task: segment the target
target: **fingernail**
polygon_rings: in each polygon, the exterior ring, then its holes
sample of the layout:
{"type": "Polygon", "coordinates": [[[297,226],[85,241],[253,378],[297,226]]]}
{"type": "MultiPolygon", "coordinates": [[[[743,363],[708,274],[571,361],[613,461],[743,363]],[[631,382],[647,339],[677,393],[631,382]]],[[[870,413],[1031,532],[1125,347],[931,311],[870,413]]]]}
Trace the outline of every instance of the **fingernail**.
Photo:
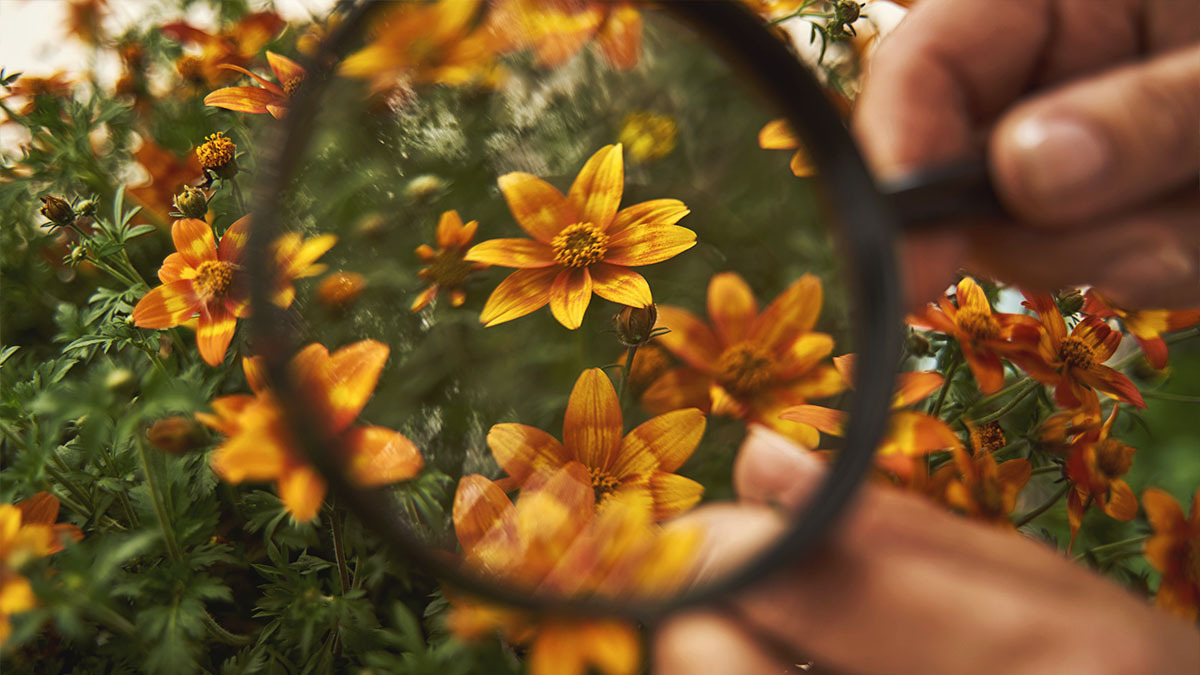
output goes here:
{"type": "Polygon", "coordinates": [[[1111,287],[1109,294],[1115,298],[1126,297],[1144,297],[1146,290],[1152,290],[1181,284],[1197,276],[1196,261],[1176,245],[1162,244],[1155,248],[1125,255],[1106,266],[1104,277],[1106,287],[1111,287]]]}
{"type": "Polygon", "coordinates": [[[1113,162],[1113,153],[1107,138],[1095,128],[1082,121],[1063,119],[1047,119],[1034,116],[1019,123],[1012,133],[1011,138],[1018,165],[1018,180],[1023,183],[1031,198],[1039,201],[1055,199],[1097,186],[1111,169],[1113,162]]]}

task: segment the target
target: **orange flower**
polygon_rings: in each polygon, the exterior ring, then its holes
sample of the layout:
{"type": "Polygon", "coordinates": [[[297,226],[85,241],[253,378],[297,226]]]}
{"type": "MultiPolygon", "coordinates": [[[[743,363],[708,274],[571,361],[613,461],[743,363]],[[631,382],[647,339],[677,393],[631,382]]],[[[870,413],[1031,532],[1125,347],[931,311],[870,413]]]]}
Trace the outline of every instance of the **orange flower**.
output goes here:
{"type": "Polygon", "coordinates": [[[533,48],[535,65],[545,68],[559,67],[567,62],[593,39],[606,62],[617,69],[628,70],[637,65],[642,39],[642,18],[630,2],[597,2],[573,0],[501,0],[489,17],[489,22],[506,41],[510,48],[533,48]]]}
{"type": "Polygon", "coordinates": [[[1166,343],[1161,337],[1161,333],[1179,330],[1200,323],[1200,309],[1186,310],[1129,310],[1113,303],[1089,288],[1085,296],[1084,312],[1098,317],[1102,319],[1119,318],[1127,331],[1131,333],[1142,348],[1150,365],[1157,369],[1166,368],[1168,355],[1166,343]]]}
{"type": "Polygon", "coordinates": [[[460,287],[472,272],[487,268],[486,264],[465,262],[467,248],[473,240],[479,223],[473,220],[464,225],[457,211],[451,210],[443,213],[439,220],[436,232],[437,251],[427,245],[421,245],[416,250],[416,254],[426,265],[418,274],[428,285],[411,305],[411,311],[416,312],[428,305],[441,290],[447,290],[452,307],[460,307],[467,297],[460,287]]]}
{"type": "Polygon", "coordinates": [[[297,279],[314,277],[326,271],[329,266],[315,262],[333,247],[338,240],[336,235],[325,234],[306,239],[298,232],[288,232],[278,238],[271,247],[277,267],[277,276],[272,301],[280,307],[285,308],[290,306],[295,296],[295,289],[292,282],[297,279]]]}
{"type": "MultiPolygon", "coordinates": [[[[902,409],[921,401],[942,386],[944,378],[937,372],[905,372],[897,374],[897,387],[892,404],[892,412],[884,437],[876,451],[877,464],[882,468],[904,479],[911,478],[914,468],[911,458],[924,456],[931,452],[961,447],[961,443],[956,433],[941,420],[926,414],[902,409]]],[[[822,432],[839,437],[843,436],[847,412],[808,404],[787,408],[779,414],[781,418],[813,427],[822,432]]],[[[835,366],[846,387],[852,386],[854,379],[854,354],[834,358],[835,366]]]]}
{"type": "Polygon", "coordinates": [[[601,369],[588,369],[579,376],[568,402],[563,427],[563,444],[540,429],[517,423],[498,424],[492,427],[486,440],[497,462],[518,485],[527,484],[533,477],[554,472],[575,461],[585,466],[597,498],[603,503],[612,496],[633,489],[649,491],[656,520],[663,520],[678,515],[700,500],[704,488],[699,483],[673,473],[692,455],[705,430],[705,414],[694,408],[674,411],[651,419],[634,429],[622,440],[623,422],[620,404],[613,386],[601,369]]]}
{"type": "Polygon", "coordinates": [[[196,85],[211,87],[226,83],[234,77],[223,65],[247,66],[280,31],[285,25],[284,20],[272,11],[248,14],[232,26],[215,35],[196,28],[182,21],[163,25],[160,30],[168,38],[192,47],[199,47],[199,53],[185,54],[176,64],[177,69],[184,78],[196,85]]]}
{"type": "Polygon", "coordinates": [[[107,11],[107,0],[73,0],[67,4],[65,27],[67,33],[75,37],[85,44],[92,45],[97,45],[101,36],[103,18],[107,11]]]}
{"type": "MultiPolygon", "coordinates": [[[[412,478],[423,468],[423,458],[413,442],[398,432],[380,426],[351,426],[374,390],[390,350],[380,342],[366,340],[343,347],[331,355],[322,344],[310,344],[293,357],[290,366],[298,391],[305,391],[312,409],[318,414],[325,440],[341,449],[347,464],[346,469],[353,481],[365,486],[378,486],[412,478]]],[[[228,437],[212,454],[212,468],[223,479],[232,483],[273,480],[286,509],[300,522],[311,521],[318,513],[327,485],[317,472],[304,460],[284,417],[283,411],[263,380],[261,364],[255,359],[243,359],[243,369],[255,395],[234,395],[217,398],[210,404],[215,414],[196,413],[197,420],[228,437]]]]}
{"type": "Polygon", "coordinates": [[[244,68],[231,64],[222,65],[223,68],[240,72],[257,81],[262,87],[247,87],[243,86],[222,88],[207,95],[204,100],[205,105],[254,114],[269,114],[278,119],[283,117],[290,97],[302,83],[306,75],[305,69],[295,62],[288,58],[268,50],[266,54],[268,62],[279,84],[272,83],[244,68]]]}
{"type": "Polygon", "coordinates": [[[175,196],[182,186],[190,184],[203,175],[200,163],[195,153],[191,152],[179,155],[155,142],[147,136],[133,158],[144,168],[148,176],[146,181],[128,190],[138,203],[154,215],[158,222],[165,224],[168,220],[175,196]]]}
{"type": "Polygon", "coordinates": [[[846,386],[834,367],[821,364],[834,347],[832,336],[812,331],[821,310],[823,292],[820,280],[808,273],[789,286],[760,314],[753,292],[737,273],[727,272],[713,276],[708,287],[707,305],[711,328],[690,312],[677,307],[659,305],[659,326],[671,329],[657,341],[686,364],[667,372],[643,394],[643,404],[654,413],[692,406],[717,414],[730,415],[769,426],[810,448],[815,447],[820,435],[811,425],[782,420],[779,416],[783,409],[842,392],[846,386]]]}
{"type": "MultiPolygon", "coordinates": [[[[1068,498],[1068,516],[1072,543],[1079,529],[1085,512],[1094,502],[1105,513],[1114,519],[1128,521],[1136,515],[1138,507],[1136,497],[1130,487],[1122,478],[1131,468],[1135,449],[1109,436],[1119,407],[1114,405],[1111,414],[1100,428],[1087,427],[1069,443],[1065,474],[1075,485],[1068,498]]],[[[1098,417],[1098,409],[1094,413],[1098,417]]]]}
{"type": "Polygon", "coordinates": [[[654,303],[646,279],[628,268],[662,262],[696,245],[696,234],[690,230],[674,224],[690,211],[679,200],[657,199],[618,209],[625,183],[621,144],[604,146],[589,159],[572,184],[566,197],[547,182],[527,173],[510,173],[500,177],[498,183],[516,220],[534,239],[495,239],[480,243],[467,252],[466,260],[519,269],[494,289],[479,318],[489,327],[524,316],[549,303],[553,316],[568,329],[579,328],[593,293],[613,302],[641,308],[654,303]]]}
{"type": "Polygon", "coordinates": [[[1102,364],[1114,354],[1121,340],[1121,333],[1113,330],[1098,316],[1087,316],[1078,323],[1068,336],[1063,317],[1052,297],[1045,293],[1025,293],[1026,306],[1038,313],[1041,325],[1023,325],[1013,330],[1014,339],[1029,345],[1012,354],[1012,358],[1034,379],[1054,387],[1056,403],[1065,408],[1082,406],[1091,407],[1096,398],[1093,388],[1139,408],[1146,408],[1144,400],[1134,384],[1124,375],[1102,364]]]}
{"type": "Polygon", "coordinates": [[[1189,621],[1195,621],[1200,607],[1200,488],[1193,496],[1189,517],[1185,518],[1182,508],[1172,497],[1162,490],[1151,488],[1142,493],[1142,504],[1155,534],[1145,542],[1145,556],[1148,562],[1163,575],[1156,597],[1156,605],[1189,621]]]}
{"type": "Polygon", "coordinates": [[[372,92],[391,90],[402,83],[423,84],[433,83],[454,86],[475,82],[486,85],[496,84],[503,75],[503,70],[496,64],[496,39],[489,30],[471,27],[481,7],[481,0],[440,0],[430,3],[395,3],[374,17],[370,29],[371,39],[367,46],[350,55],[341,62],[340,73],[345,76],[369,80],[372,92]]]}
{"type": "Polygon", "coordinates": [[[790,162],[790,169],[796,177],[809,177],[815,174],[815,168],[809,159],[800,142],[785,119],[780,118],[771,121],[760,130],[758,137],[760,147],[764,149],[795,150],[790,162]]]}
{"type": "Polygon", "coordinates": [[[210,366],[221,364],[236,327],[236,319],[248,317],[250,309],[246,274],[241,266],[242,253],[248,234],[249,216],[237,220],[225,233],[218,244],[209,225],[201,220],[188,218],[177,220],[172,226],[171,232],[177,251],[166,258],[158,273],[162,285],[151,290],[135,306],[132,315],[135,325],[142,328],[164,329],[183,324],[198,313],[197,346],[202,357],[210,366]]]}
{"type": "MultiPolygon", "coordinates": [[[[30,115],[36,108],[38,98],[61,100],[69,100],[73,95],[76,85],[71,76],[63,72],[57,72],[47,77],[39,77],[22,75],[12,84],[6,88],[8,92],[0,96],[0,101],[4,101],[12,107],[16,107],[9,99],[23,100],[25,104],[16,111],[21,115],[30,115]]],[[[7,114],[4,123],[11,122],[7,114]]]]}
{"type": "Polygon", "coordinates": [[[354,272],[338,271],[325,278],[318,286],[316,292],[316,297],[326,308],[336,311],[344,310],[356,303],[366,285],[366,280],[364,276],[354,272]]]}
{"type": "Polygon", "coordinates": [[[945,500],[951,506],[964,512],[968,517],[1011,529],[1013,525],[1011,517],[1018,495],[1032,476],[1032,468],[1028,459],[1020,458],[997,464],[993,453],[985,447],[985,438],[975,426],[968,424],[974,452],[970,454],[958,444],[952,449],[954,462],[938,470],[952,472],[945,489],[945,500]]]}
{"type": "Polygon", "coordinates": [[[15,505],[0,504],[0,646],[4,643],[11,633],[10,615],[34,608],[36,604],[32,589],[27,579],[19,574],[17,570],[31,560],[47,556],[63,550],[65,538],[78,541],[84,536],[76,525],[56,523],[60,504],[57,498],[46,492],[40,492],[15,505]]]}

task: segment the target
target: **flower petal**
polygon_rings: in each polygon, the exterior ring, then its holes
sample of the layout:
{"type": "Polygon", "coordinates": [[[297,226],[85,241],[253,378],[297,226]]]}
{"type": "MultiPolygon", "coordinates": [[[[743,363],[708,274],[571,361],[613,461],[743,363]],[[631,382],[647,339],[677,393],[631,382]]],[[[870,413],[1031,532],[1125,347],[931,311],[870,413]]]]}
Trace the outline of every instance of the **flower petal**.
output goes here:
{"type": "Polygon", "coordinates": [[[767,149],[789,150],[798,148],[801,143],[785,118],[779,118],[769,122],[759,131],[758,138],[760,148],[767,149]]]}
{"type": "Polygon", "coordinates": [[[844,422],[848,416],[847,412],[825,407],[805,404],[787,408],[780,413],[780,418],[811,426],[826,434],[841,437],[844,432],[844,422]]]}
{"type": "Polygon", "coordinates": [[[656,199],[632,205],[618,211],[605,233],[611,236],[631,227],[647,224],[664,225],[674,225],[691,211],[682,202],[675,199],[656,199]]]}
{"type": "Polygon", "coordinates": [[[210,463],[214,472],[227,482],[236,484],[245,481],[259,481],[277,479],[284,471],[288,461],[287,452],[274,437],[260,432],[265,428],[259,425],[254,428],[243,430],[228,439],[212,453],[210,463]]]}
{"type": "Polygon", "coordinates": [[[602,230],[607,229],[618,209],[624,186],[624,176],[622,154],[622,144],[606,145],[592,155],[581,170],[572,184],[568,194],[568,199],[581,221],[590,222],[602,230]]]}
{"type": "Polygon", "coordinates": [[[281,85],[286,85],[288,81],[298,78],[304,78],[307,74],[305,69],[296,62],[289,58],[271,51],[267,49],[266,54],[269,65],[274,73],[276,78],[281,85]]]}
{"type": "Polygon", "coordinates": [[[910,411],[898,411],[891,414],[883,445],[880,449],[880,454],[901,454],[911,456],[921,456],[934,451],[951,449],[959,445],[958,435],[941,420],[922,413],[910,411]]]}
{"type": "Polygon", "coordinates": [[[681,514],[689,509],[699,501],[704,491],[703,485],[691,479],[672,473],[657,472],[650,477],[650,488],[654,506],[654,520],[660,521],[672,518],[681,514]]]}
{"type": "Polygon", "coordinates": [[[1104,512],[1114,519],[1124,521],[1132,520],[1137,514],[1138,508],[1136,497],[1128,484],[1123,480],[1118,479],[1111,482],[1107,499],[1101,505],[1104,512]]]}
{"type": "Polygon", "coordinates": [[[892,408],[904,408],[923,400],[943,385],[944,377],[939,373],[932,371],[923,371],[919,372],[902,372],[897,375],[897,387],[892,404],[892,408]]]}
{"type": "Polygon", "coordinates": [[[792,156],[789,163],[789,167],[794,176],[802,178],[810,177],[816,174],[816,169],[811,160],[804,149],[800,148],[795,151],[792,156]]]}
{"type": "Polygon", "coordinates": [[[602,370],[594,368],[583,371],[578,379],[568,400],[563,429],[563,444],[570,455],[591,469],[609,470],[621,446],[623,428],[620,404],[610,380],[602,370]]]}
{"type": "Polygon", "coordinates": [[[414,300],[410,307],[410,311],[414,312],[418,312],[430,303],[436,295],[439,288],[437,284],[431,284],[420,293],[414,300]]]}
{"type": "Polygon", "coordinates": [[[598,263],[590,266],[587,271],[591,274],[593,292],[603,298],[617,303],[635,307],[644,307],[654,304],[650,288],[644,277],[626,267],[598,263]]]}
{"type": "Polygon", "coordinates": [[[534,427],[515,423],[495,424],[488,432],[487,442],[496,461],[505,472],[519,483],[523,483],[528,477],[538,472],[553,471],[561,467],[574,457],[569,457],[561,444],[550,434],[534,427]]]}
{"type": "Polygon", "coordinates": [[[711,378],[691,368],[683,367],[669,370],[652,383],[642,395],[641,404],[652,414],[660,414],[684,408],[695,407],[703,411],[708,411],[710,403],[709,389],[712,383],[711,378]]]}
{"type": "Polygon", "coordinates": [[[657,338],[660,344],[693,367],[703,372],[711,372],[722,352],[722,347],[717,338],[702,321],[686,310],[674,306],[662,305],[658,307],[658,319],[656,327],[670,328],[669,332],[657,338]]]}
{"type": "Polygon", "coordinates": [[[344,440],[346,448],[350,454],[349,474],[359,485],[370,486],[384,485],[414,478],[424,466],[423,457],[414,443],[399,432],[379,426],[353,427],[347,432],[344,440]]]}
{"type": "Polygon", "coordinates": [[[1004,368],[999,356],[989,349],[977,350],[968,342],[961,342],[960,346],[964,357],[973,374],[980,389],[985,394],[991,394],[1000,390],[1004,383],[1004,368]]]}
{"type": "Polygon", "coordinates": [[[357,417],[373,393],[389,354],[389,348],[383,343],[373,340],[363,340],[341,348],[331,355],[323,372],[318,374],[322,381],[315,385],[323,388],[322,402],[328,406],[327,418],[330,430],[335,433],[342,431],[357,417]]]}
{"type": "Polygon", "coordinates": [[[666,413],[648,420],[631,431],[623,440],[619,454],[609,472],[617,478],[657,471],[672,472],[678,469],[692,454],[702,438],[706,424],[705,414],[695,407],[666,413]]]}
{"type": "Polygon", "coordinates": [[[1087,385],[1111,395],[1119,400],[1140,408],[1147,408],[1144,399],[1137,387],[1127,376],[1109,367],[1101,365],[1095,365],[1085,371],[1073,369],[1077,375],[1078,379],[1087,385]]]}
{"type": "Polygon", "coordinates": [[[1155,532],[1159,534],[1170,533],[1183,533],[1187,526],[1187,522],[1182,509],[1178,502],[1169,494],[1159,488],[1149,488],[1142,493],[1142,506],[1145,511],[1147,519],[1155,532]]]}
{"type": "Polygon", "coordinates": [[[459,481],[454,500],[452,517],[457,537],[464,551],[469,554],[480,541],[500,524],[506,523],[510,529],[515,525],[515,510],[505,493],[491,481],[480,475],[474,474],[465,476],[459,481]]]}
{"type": "Polygon", "coordinates": [[[247,215],[234,222],[225,232],[222,236],[218,248],[218,260],[235,264],[241,263],[242,253],[248,240],[251,221],[251,217],[247,215]]]}
{"type": "Polygon", "coordinates": [[[559,272],[559,268],[516,270],[496,287],[485,304],[479,319],[484,325],[489,327],[521,317],[539,309],[550,301],[550,288],[559,272]]]}
{"type": "Polygon", "coordinates": [[[34,524],[51,525],[57,520],[60,507],[60,500],[49,492],[42,491],[35,494],[30,497],[15,504],[16,508],[20,511],[22,525],[34,524]]]}
{"type": "Polygon", "coordinates": [[[966,276],[958,282],[956,289],[956,297],[958,301],[958,307],[960,311],[967,310],[980,314],[988,315],[992,313],[991,307],[983,290],[973,278],[966,276]]]}
{"type": "Polygon", "coordinates": [[[204,99],[204,105],[240,112],[256,114],[265,114],[269,112],[267,106],[281,103],[281,95],[263,88],[257,87],[236,86],[218,89],[208,94],[204,99]]]}
{"type": "Polygon", "coordinates": [[[205,362],[212,366],[218,366],[223,362],[225,354],[235,332],[237,319],[222,303],[207,306],[202,305],[199,323],[196,335],[198,351],[205,362]]]}
{"type": "Polygon", "coordinates": [[[472,247],[466,254],[464,260],[512,268],[543,268],[557,265],[553,249],[545,243],[525,238],[502,238],[484,241],[472,247]]]}
{"type": "Polygon", "coordinates": [[[713,276],[709,283],[707,291],[707,311],[715,333],[724,345],[732,345],[746,338],[759,312],[758,304],[750,288],[741,276],[733,272],[725,272],[713,276]]]}
{"type": "Polygon", "coordinates": [[[562,269],[555,279],[549,291],[550,309],[555,318],[565,327],[572,330],[577,329],[581,324],[592,295],[592,282],[590,274],[586,268],[562,269]]]}
{"type": "Polygon", "coordinates": [[[184,218],[175,221],[172,226],[171,233],[174,244],[179,254],[188,265],[194,268],[199,266],[203,261],[216,261],[216,242],[211,228],[208,224],[201,220],[190,218],[184,218]]]}
{"type": "MultiPolygon", "coordinates": [[[[641,15],[638,10],[628,4],[618,4],[610,9],[608,14],[596,35],[596,42],[603,56],[608,63],[619,70],[628,70],[637,65],[641,45],[642,27],[641,15]]],[[[610,670],[608,672],[619,672],[610,670]]]]}
{"type": "Polygon", "coordinates": [[[277,487],[284,505],[296,521],[303,523],[313,520],[318,513],[326,491],[325,480],[310,466],[302,465],[291,468],[278,480],[277,487]]]}
{"type": "Polygon", "coordinates": [[[805,333],[793,342],[781,359],[779,374],[780,379],[788,379],[802,375],[810,370],[831,353],[835,344],[832,337],[823,333],[805,333]]]}
{"type": "Polygon", "coordinates": [[[195,277],[195,269],[191,267],[187,264],[179,253],[170,253],[163,261],[158,272],[158,276],[161,282],[165,284],[182,279],[191,279],[195,277]]]}
{"type": "Polygon", "coordinates": [[[823,292],[821,281],[813,274],[806,274],[790,285],[770,304],[758,318],[749,335],[749,339],[776,353],[788,348],[800,334],[810,331],[815,324],[822,306],[823,292]]]}
{"type": "Polygon", "coordinates": [[[132,313],[132,317],[136,326],[143,328],[164,329],[182,324],[199,311],[203,302],[195,292],[191,279],[180,279],[154,288],[139,300],[132,313]]]}
{"type": "Polygon", "coordinates": [[[674,257],[696,245],[696,234],[692,230],[674,225],[645,224],[637,227],[630,227],[611,236],[608,249],[604,261],[608,263],[627,266],[638,266],[659,263],[674,257]]]}
{"type": "Polygon", "coordinates": [[[520,226],[536,239],[548,244],[561,229],[579,221],[576,211],[569,201],[553,186],[537,177],[526,173],[515,172],[503,175],[498,180],[499,187],[505,198],[514,217],[520,226]]]}

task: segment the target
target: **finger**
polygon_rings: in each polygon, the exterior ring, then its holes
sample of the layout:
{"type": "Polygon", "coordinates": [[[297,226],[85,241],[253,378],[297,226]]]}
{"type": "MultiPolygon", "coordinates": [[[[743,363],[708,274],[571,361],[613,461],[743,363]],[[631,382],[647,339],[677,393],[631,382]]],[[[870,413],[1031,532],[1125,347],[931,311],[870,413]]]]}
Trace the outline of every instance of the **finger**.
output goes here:
{"type": "Polygon", "coordinates": [[[1018,216],[1029,221],[1062,224],[1081,224],[1112,210],[1140,203],[1178,188],[1183,182],[1194,182],[1200,165],[1200,86],[1200,45],[1174,51],[1144,62],[1121,67],[1051,91],[1024,102],[1003,117],[990,138],[993,175],[1002,200],[1018,216]]]}
{"type": "Polygon", "coordinates": [[[1077,284],[1093,284],[1118,303],[1126,306],[1150,308],[1200,306],[1200,228],[1196,225],[1200,206],[1200,198],[1190,195],[1169,201],[1161,206],[1099,222],[1086,229],[1050,230],[1009,225],[988,225],[974,228],[970,234],[969,267],[987,275],[1050,291],[1077,284]]]}
{"type": "Polygon", "coordinates": [[[654,640],[654,672],[663,675],[724,675],[730,673],[759,673],[768,674],[787,673],[786,666],[770,658],[762,649],[760,644],[744,632],[744,628],[729,618],[712,611],[704,611],[675,616],[657,631],[654,640]]]}
{"type": "Polygon", "coordinates": [[[946,228],[926,231],[906,232],[900,244],[900,266],[905,285],[905,295],[908,312],[912,313],[920,310],[928,303],[939,297],[954,280],[954,275],[966,259],[968,247],[968,240],[972,225],[965,224],[960,227],[946,228]]]}
{"type": "Polygon", "coordinates": [[[764,426],[752,424],[735,460],[733,475],[735,490],[743,501],[756,504],[779,504],[788,509],[795,509],[817,484],[825,470],[824,464],[813,455],[780,434],[764,426]]]}

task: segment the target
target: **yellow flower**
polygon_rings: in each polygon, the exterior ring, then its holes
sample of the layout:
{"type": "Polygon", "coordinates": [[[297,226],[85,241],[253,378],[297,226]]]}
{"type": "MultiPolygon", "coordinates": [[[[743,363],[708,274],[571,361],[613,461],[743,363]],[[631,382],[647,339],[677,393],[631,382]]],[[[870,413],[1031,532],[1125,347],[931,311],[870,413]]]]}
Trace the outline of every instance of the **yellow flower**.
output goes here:
{"type": "Polygon", "coordinates": [[[790,169],[796,177],[809,177],[815,174],[815,169],[808,157],[798,137],[794,134],[786,120],[781,118],[771,121],[760,130],[758,137],[760,148],[767,149],[794,150],[790,163],[790,169]]]}
{"type": "Polygon", "coordinates": [[[550,303],[551,314],[568,329],[579,328],[593,293],[611,301],[634,307],[646,307],[654,302],[645,278],[628,268],[663,262],[696,245],[696,233],[674,224],[689,212],[681,201],[669,199],[651,200],[618,210],[625,184],[621,144],[602,147],[586,162],[565,197],[549,183],[527,173],[510,173],[500,177],[499,185],[517,222],[533,239],[498,239],[482,242],[468,251],[465,260],[519,269],[494,289],[479,318],[488,327],[524,316],[550,303]]]}
{"type": "Polygon", "coordinates": [[[229,87],[216,90],[206,96],[204,100],[205,105],[254,114],[270,114],[277,119],[283,117],[289,99],[306,77],[305,69],[292,60],[268,50],[266,53],[268,62],[279,84],[270,82],[248,70],[237,65],[227,64],[221,67],[242,73],[257,81],[262,87],[229,87]]]}
{"type": "Polygon", "coordinates": [[[640,162],[647,162],[661,159],[674,150],[676,144],[677,126],[674,119],[668,115],[660,115],[647,112],[635,112],[626,116],[619,131],[618,140],[628,148],[631,159],[640,162]]]}
{"type": "Polygon", "coordinates": [[[427,245],[421,245],[416,250],[416,254],[426,265],[418,274],[428,285],[411,305],[411,311],[416,312],[426,307],[441,290],[448,292],[451,305],[458,308],[465,302],[466,296],[460,288],[472,272],[486,268],[486,264],[466,262],[465,258],[468,247],[473,240],[478,226],[478,221],[471,221],[464,225],[458,213],[452,210],[444,212],[439,220],[436,233],[437,251],[427,245]]]}
{"type": "Polygon", "coordinates": [[[64,539],[81,540],[83,535],[78,526],[56,523],[60,504],[57,498],[46,492],[40,492],[15,505],[0,504],[0,646],[4,643],[11,633],[10,615],[34,608],[36,603],[29,581],[18,573],[19,568],[31,560],[48,556],[63,550],[64,539]]]}
{"type": "Polygon", "coordinates": [[[642,21],[640,13],[628,2],[617,2],[541,0],[500,0],[489,17],[489,23],[504,40],[507,48],[533,48],[535,62],[539,67],[550,68],[565,64],[593,39],[603,58],[613,67],[624,70],[632,69],[638,62],[642,39],[642,21]]]}

